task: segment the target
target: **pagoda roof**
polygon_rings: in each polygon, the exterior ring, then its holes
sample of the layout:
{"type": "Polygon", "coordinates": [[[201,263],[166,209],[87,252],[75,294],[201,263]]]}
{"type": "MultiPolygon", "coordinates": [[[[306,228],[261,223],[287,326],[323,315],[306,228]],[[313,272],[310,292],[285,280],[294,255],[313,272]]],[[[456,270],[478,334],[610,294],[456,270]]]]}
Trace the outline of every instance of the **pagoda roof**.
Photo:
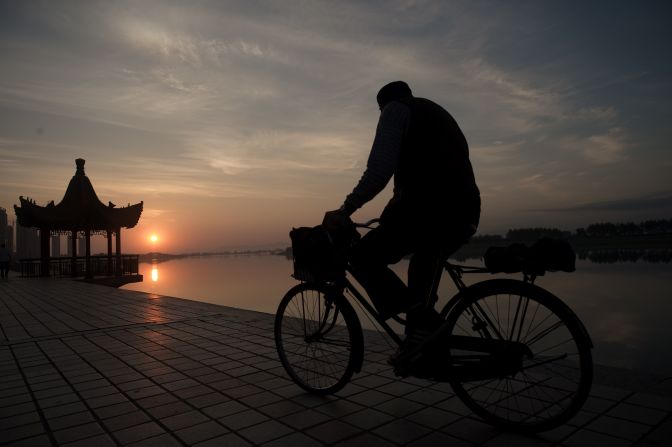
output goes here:
{"type": "Polygon", "coordinates": [[[21,226],[45,228],[52,230],[102,230],[113,229],[122,227],[131,228],[137,224],[143,209],[143,202],[118,208],[111,201],[106,205],[100,201],[89,179],[84,172],[85,159],[76,159],[77,169],[68,186],[64,196],[60,203],[56,204],[52,201],[45,206],[40,206],[31,200],[20,196],[20,206],[14,206],[18,222],[21,226]]]}

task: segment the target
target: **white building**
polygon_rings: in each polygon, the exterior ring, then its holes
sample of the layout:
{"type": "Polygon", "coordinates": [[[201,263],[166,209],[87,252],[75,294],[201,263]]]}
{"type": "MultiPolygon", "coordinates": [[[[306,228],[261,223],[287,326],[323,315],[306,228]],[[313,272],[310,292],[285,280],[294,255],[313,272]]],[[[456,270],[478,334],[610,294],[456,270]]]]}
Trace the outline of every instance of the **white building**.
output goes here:
{"type": "Polygon", "coordinates": [[[38,230],[34,228],[26,228],[17,224],[16,229],[16,251],[18,259],[35,258],[40,258],[40,240],[38,230]]]}

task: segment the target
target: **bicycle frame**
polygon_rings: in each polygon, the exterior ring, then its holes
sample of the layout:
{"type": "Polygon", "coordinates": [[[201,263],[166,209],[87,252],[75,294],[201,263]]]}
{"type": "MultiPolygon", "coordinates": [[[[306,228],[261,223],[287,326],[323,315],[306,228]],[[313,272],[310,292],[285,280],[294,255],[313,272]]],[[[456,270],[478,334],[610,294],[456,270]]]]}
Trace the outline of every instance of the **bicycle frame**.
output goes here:
{"type": "Polygon", "coordinates": [[[401,346],[403,340],[380,316],[380,315],[369,301],[363,295],[347,277],[342,279],[342,284],[337,284],[338,289],[347,289],[363,308],[374,318],[397,345],[401,346]]]}
{"type": "MultiPolygon", "coordinates": [[[[462,279],[463,274],[476,273],[489,273],[488,269],[484,267],[469,266],[454,264],[446,261],[437,272],[434,279],[429,296],[436,296],[443,270],[447,271],[456,287],[458,292],[449,303],[448,308],[452,307],[454,300],[458,298],[461,292],[469,288],[462,279]]],[[[357,301],[376,321],[385,331],[390,338],[398,345],[401,346],[403,340],[380,315],[370,302],[357,288],[349,279],[346,275],[344,278],[335,282],[334,287],[342,293],[346,288],[357,301]]],[[[534,282],[525,275],[525,282],[534,282]]],[[[352,275],[351,269],[346,268],[347,273],[352,275]]],[[[401,320],[394,317],[392,318],[403,324],[401,320]]]]}
{"type": "MultiPolygon", "coordinates": [[[[463,292],[469,287],[462,279],[463,274],[480,273],[491,273],[488,269],[483,267],[454,264],[446,260],[436,272],[429,296],[436,296],[443,271],[447,271],[456,288],[457,292],[446,305],[443,317],[454,306],[461,297],[463,292]]],[[[381,316],[371,303],[346,275],[341,279],[334,282],[333,286],[341,295],[345,296],[343,290],[348,290],[365,311],[380,325],[387,334],[398,346],[402,346],[403,340],[381,316]]],[[[484,334],[483,338],[469,340],[451,337],[453,347],[462,347],[477,351],[492,353],[503,348],[496,341],[502,339],[501,334],[495,334],[499,337],[493,338],[491,334],[484,334]]],[[[524,273],[523,282],[533,283],[535,277],[524,273]]],[[[392,318],[403,325],[403,321],[396,317],[392,318]]],[[[346,272],[352,276],[351,270],[346,267],[346,272]]],[[[439,332],[428,341],[440,336],[439,332]]]]}

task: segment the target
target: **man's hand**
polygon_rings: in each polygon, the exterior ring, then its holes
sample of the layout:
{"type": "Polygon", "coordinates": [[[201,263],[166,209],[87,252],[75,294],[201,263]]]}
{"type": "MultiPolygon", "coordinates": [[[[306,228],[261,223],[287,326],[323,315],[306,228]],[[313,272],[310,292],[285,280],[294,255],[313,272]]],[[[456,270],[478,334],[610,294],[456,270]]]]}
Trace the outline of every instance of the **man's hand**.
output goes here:
{"type": "Polygon", "coordinates": [[[353,224],[349,216],[340,209],[326,212],[322,223],[325,228],[330,231],[335,231],[340,230],[346,228],[353,224]]]}

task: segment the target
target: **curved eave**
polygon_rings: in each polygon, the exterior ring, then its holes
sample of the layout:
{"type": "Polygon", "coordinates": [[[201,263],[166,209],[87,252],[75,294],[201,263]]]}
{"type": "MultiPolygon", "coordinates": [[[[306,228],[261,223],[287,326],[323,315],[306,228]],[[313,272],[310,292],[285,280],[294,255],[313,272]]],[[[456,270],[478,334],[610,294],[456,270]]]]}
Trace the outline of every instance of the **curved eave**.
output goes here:
{"type": "Polygon", "coordinates": [[[132,228],[136,226],[139,220],[143,210],[144,201],[139,203],[120,208],[112,208],[106,207],[106,209],[109,214],[108,220],[115,223],[116,227],[132,228]]]}
{"type": "Polygon", "coordinates": [[[54,230],[81,230],[85,229],[96,230],[103,230],[117,228],[132,228],[136,226],[143,211],[143,202],[120,208],[114,208],[106,206],[101,203],[86,210],[79,209],[76,217],[65,206],[53,205],[42,207],[20,197],[21,206],[14,206],[19,225],[26,227],[48,228],[54,230]]]}
{"type": "Polygon", "coordinates": [[[20,198],[20,206],[14,206],[18,224],[24,227],[43,227],[45,223],[50,220],[50,214],[54,214],[55,206],[43,207],[35,204],[21,197],[20,198]]]}

